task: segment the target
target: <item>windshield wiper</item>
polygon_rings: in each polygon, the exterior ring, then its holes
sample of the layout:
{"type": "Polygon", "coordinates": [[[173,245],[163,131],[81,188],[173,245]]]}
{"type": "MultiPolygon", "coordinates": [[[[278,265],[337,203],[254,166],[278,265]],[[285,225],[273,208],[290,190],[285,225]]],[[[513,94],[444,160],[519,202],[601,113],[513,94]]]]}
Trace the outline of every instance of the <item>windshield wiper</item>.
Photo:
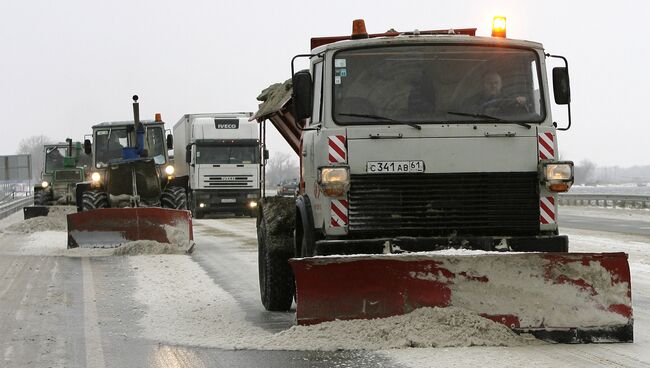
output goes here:
{"type": "Polygon", "coordinates": [[[346,113],[339,113],[336,115],[344,116],[357,117],[373,119],[391,122],[397,124],[408,125],[417,129],[417,130],[421,130],[422,128],[418,124],[407,122],[398,121],[391,118],[370,114],[366,114],[346,113]]]}
{"type": "Polygon", "coordinates": [[[507,120],[492,116],[484,114],[475,113],[455,112],[447,112],[447,114],[460,116],[464,116],[477,118],[486,119],[496,122],[512,124],[516,124],[530,129],[531,125],[527,123],[518,121],[507,120]]]}

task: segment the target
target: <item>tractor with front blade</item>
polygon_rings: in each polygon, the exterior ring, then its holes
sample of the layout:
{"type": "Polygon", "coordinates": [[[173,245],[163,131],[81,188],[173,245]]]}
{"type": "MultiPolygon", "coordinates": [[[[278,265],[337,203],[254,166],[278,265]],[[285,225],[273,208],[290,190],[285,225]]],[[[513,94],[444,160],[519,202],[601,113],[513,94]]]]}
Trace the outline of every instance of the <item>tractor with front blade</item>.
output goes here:
{"type": "Polygon", "coordinates": [[[557,132],[571,127],[568,64],[564,57],[547,54],[540,43],[505,38],[505,19],[496,17],[491,37],[476,37],[474,28],[368,34],[361,19],[354,22],[352,36],[311,38],[311,52],[292,59],[292,80],[270,86],[258,98],[262,103],[255,117],[264,132],[269,119],[300,157],[300,182],[298,198],[269,197],[261,200],[258,219],[259,277],[262,303],[268,311],[288,311],[295,297],[297,322],[303,325],[335,320],[379,318],[407,313],[419,307],[461,307],[539,338],[563,342],[633,341],[630,275],[626,253],[569,253],[568,236],[558,234],[558,193],[567,191],[573,183],[573,162],[559,160],[557,132]],[[557,105],[567,106],[569,126],[558,128],[551,117],[552,96],[557,105]],[[552,86],[547,83],[547,67],[554,59],[563,64],[552,69],[552,86]],[[294,72],[295,61],[305,58],[310,69],[294,72]]]}
{"type": "Polygon", "coordinates": [[[155,121],[140,121],[138,97],[133,96],[134,121],[108,122],[93,126],[93,144],[87,138],[84,143],[85,152],[92,155],[92,170],[89,181],[77,184],[76,189],[77,214],[68,215],[68,248],[83,247],[115,247],[127,241],[148,240],[176,244],[189,250],[193,245],[191,218],[190,212],[186,210],[186,194],[184,188],[174,183],[174,169],[167,152],[173,145],[172,135],[165,136],[164,122],[157,113],[155,121]]]}
{"type": "Polygon", "coordinates": [[[59,205],[75,205],[75,188],[76,184],[85,180],[85,172],[89,163],[86,156],[82,154],[81,143],[72,141],[69,137],[65,143],[43,145],[44,162],[41,178],[41,182],[34,186],[34,206],[23,207],[24,219],[28,219],[39,216],[47,216],[50,206],[59,205]]]}

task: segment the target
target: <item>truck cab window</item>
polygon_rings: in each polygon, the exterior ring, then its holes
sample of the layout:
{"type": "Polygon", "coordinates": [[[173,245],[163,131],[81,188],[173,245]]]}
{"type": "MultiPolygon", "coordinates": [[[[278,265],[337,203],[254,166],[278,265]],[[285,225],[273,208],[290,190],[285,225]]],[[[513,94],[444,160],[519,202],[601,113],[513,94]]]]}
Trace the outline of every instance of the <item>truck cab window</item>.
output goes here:
{"type": "Polygon", "coordinates": [[[156,164],[165,164],[165,157],[166,143],[162,128],[158,127],[154,127],[152,128],[147,128],[146,133],[146,141],[145,148],[147,149],[148,157],[153,158],[156,164]]]}
{"type": "Polygon", "coordinates": [[[112,160],[121,159],[122,155],[122,149],[128,146],[128,141],[126,128],[113,128],[111,129],[107,129],[97,130],[95,136],[95,160],[97,167],[102,167],[107,165],[112,160]]]}
{"type": "Polygon", "coordinates": [[[64,157],[66,156],[66,152],[67,148],[63,147],[50,147],[46,149],[46,153],[45,172],[51,172],[55,170],[64,168],[64,157]]]}
{"type": "Polygon", "coordinates": [[[311,124],[316,124],[321,122],[321,108],[322,104],[321,100],[322,94],[322,78],[323,62],[321,61],[314,64],[313,74],[313,83],[314,87],[313,96],[313,109],[311,121],[311,124]]]}
{"type": "Polygon", "coordinates": [[[380,124],[388,120],[395,120],[403,122],[424,123],[467,121],[467,114],[481,114],[514,121],[541,122],[545,116],[538,79],[540,73],[537,53],[530,49],[469,45],[422,45],[376,47],[338,51],[334,56],[332,83],[334,91],[333,112],[334,120],[340,124],[380,124]]]}
{"type": "Polygon", "coordinates": [[[259,148],[256,146],[223,146],[197,145],[196,150],[196,164],[252,164],[259,163],[259,148]]]}

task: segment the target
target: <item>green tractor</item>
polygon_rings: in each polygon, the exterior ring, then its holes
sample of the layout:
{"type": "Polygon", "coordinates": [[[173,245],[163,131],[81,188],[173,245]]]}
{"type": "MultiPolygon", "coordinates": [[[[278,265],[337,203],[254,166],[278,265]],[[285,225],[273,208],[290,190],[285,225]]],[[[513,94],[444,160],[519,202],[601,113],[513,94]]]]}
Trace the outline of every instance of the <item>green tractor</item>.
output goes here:
{"type": "Polygon", "coordinates": [[[84,151],[92,157],[92,168],[89,176],[90,180],[77,184],[75,194],[78,213],[67,215],[68,229],[68,247],[116,247],[127,241],[142,240],[153,240],[164,243],[171,243],[190,248],[192,243],[190,213],[187,209],[186,191],[182,185],[177,185],[168,152],[173,146],[172,135],[165,136],[164,124],[158,113],[155,120],[140,121],[137,96],[133,96],[134,121],[101,122],[93,127],[93,143],[88,139],[84,141],[84,151]]]}
{"type": "Polygon", "coordinates": [[[41,182],[34,186],[34,206],[29,206],[24,208],[24,218],[27,219],[39,216],[46,216],[49,212],[49,207],[55,205],[74,205],[75,201],[75,188],[76,184],[85,180],[85,168],[90,165],[89,159],[86,155],[82,155],[82,146],[80,142],[74,142],[69,138],[63,143],[45,145],[43,150],[44,160],[44,165],[41,176],[41,182]]]}

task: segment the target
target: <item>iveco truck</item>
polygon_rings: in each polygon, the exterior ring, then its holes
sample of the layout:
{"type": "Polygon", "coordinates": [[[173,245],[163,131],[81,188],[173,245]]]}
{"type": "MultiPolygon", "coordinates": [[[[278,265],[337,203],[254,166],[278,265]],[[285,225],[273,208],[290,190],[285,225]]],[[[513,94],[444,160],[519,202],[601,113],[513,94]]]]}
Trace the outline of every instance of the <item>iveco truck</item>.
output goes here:
{"type": "Polygon", "coordinates": [[[255,216],[260,192],[260,153],[259,126],[254,122],[249,122],[252,113],[206,113],[202,114],[186,114],[173,127],[174,141],[174,159],[178,169],[177,178],[186,186],[189,207],[195,217],[200,218],[205,214],[211,212],[221,212],[255,216]]]}

